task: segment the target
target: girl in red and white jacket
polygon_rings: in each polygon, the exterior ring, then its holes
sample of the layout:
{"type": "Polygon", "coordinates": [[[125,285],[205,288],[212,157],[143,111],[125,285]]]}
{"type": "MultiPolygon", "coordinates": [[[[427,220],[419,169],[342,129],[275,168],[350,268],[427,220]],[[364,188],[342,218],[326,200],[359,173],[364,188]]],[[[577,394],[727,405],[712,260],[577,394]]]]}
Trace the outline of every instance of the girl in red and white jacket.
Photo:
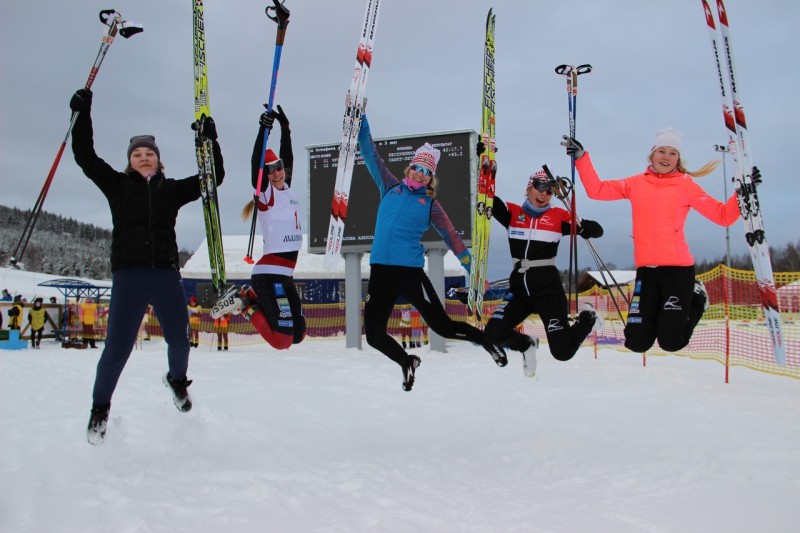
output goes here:
{"type": "MultiPolygon", "coordinates": [[[[530,176],[526,189],[526,199],[522,205],[507,203],[495,195],[493,206],[493,217],[507,229],[509,246],[514,266],[509,278],[509,288],[502,301],[494,311],[485,328],[486,341],[523,353],[523,372],[531,378],[535,373],[538,339],[518,332],[515,328],[531,314],[538,314],[544,325],[551,354],[558,360],[565,361],[573,357],[583,341],[592,330],[598,318],[593,307],[587,303],[573,324],[569,324],[567,299],[555,260],[560,239],[571,232],[571,213],[559,207],[550,206],[556,184],[543,170],[530,176]]],[[[578,234],[585,238],[599,238],[604,232],[599,223],[583,218],[578,234]]]]}
{"type": "Polygon", "coordinates": [[[650,164],[643,173],[616,180],[600,180],[589,155],[577,140],[565,136],[563,142],[568,154],[574,156],[577,169],[588,196],[600,200],[628,200],[632,206],[634,258],[637,269],[634,293],[625,328],[625,347],[636,352],[646,352],[657,341],[663,350],[674,352],[685,347],[709,302],[703,282],[695,279],[695,265],[684,234],[685,221],[690,209],[694,209],[704,217],[722,226],[731,226],[740,216],[737,198],[735,193],[723,204],[709,195],[692,179],[710,174],[719,162],[712,162],[693,172],[687,171],[680,155],[682,141],[680,133],[670,127],[657,133],[648,160],[650,164]]]}

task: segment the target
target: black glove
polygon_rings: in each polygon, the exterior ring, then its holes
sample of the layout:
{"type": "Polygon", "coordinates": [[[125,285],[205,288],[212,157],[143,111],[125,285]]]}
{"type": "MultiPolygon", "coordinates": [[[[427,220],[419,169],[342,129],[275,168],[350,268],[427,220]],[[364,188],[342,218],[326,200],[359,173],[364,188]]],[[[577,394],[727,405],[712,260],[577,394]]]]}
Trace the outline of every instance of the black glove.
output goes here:
{"type": "Polygon", "coordinates": [[[576,160],[583,156],[585,152],[583,147],[575,138],[571,137],[564,135],[566,136],[562,136],[562,140],[561,145],[565,147],[567,155],[572,156],[576,160]]]}
{"type": "Polygon", "coordinates": [[[274,116],[269,112],[265,111],[260,115],[259,122],[260,126],[266,129],[271,131],[274,121],[274,116]]]}
{"type": "Polygon", "coordinates": [[[285,129],[289,127],[289,121],[282,109],[281,105],[276,105],[277,112],[273,109],[272,115],[278,120],[281,127],[285,129]]]}
{"type": "Polygon", "coordinates": [[[760,171],[756,166],[753,166],[751,174],[752,183],[755,185],[759,185],[762,183],[762,179],[760,171]]]}
{"type": "MultiPolygon", "coordinates": [[[[199,136],[206,138],[213,141],[217,140],[218,136],[214,120],[210,117],[207,117],[199,123],[199,136]]],[[[192,123],[191,128],[196,131],[198,130],[198,123],[192,123]]]]}
{"type": "Polygon", "coordinates": [[[70,108],[73,112],[84,113],[89,113],[91,109],[92,99],[92,92],[88,89],[80,89],[75,92],[70,101],[70,108]]]}
{"type": "MultiPolygon", "coordinates": [[[[282,109],[280,105],[277,105],[277,110],[267,111],[260,115],[259,124],[266,129],[271,130],[273,126],[275,119],[277,119],[281,127],[285,129],[289,127],[289,121],[282,109]]],[[[268,104],[263,104],[266,109],[268,104]]]]}
{"type": "Polygon", "coordinates": [[[580,228],[578,232],[578,235],[586,239],[593,238],[598,238],[602,236],[604,232],[602,226],[598,222],[586,219],[583,219],[580,224],[580,228]]]}
{"type": "MultiPolygon", "coordinates": [[[[482,141],[478,141],[477,145],[476,146],[476,153],[479,158],[482,156],[486,148],[484,143],[482,141]]],[[[498,153],[498,149],[496,145],[493,151],[494,153],[498,153]]]]}

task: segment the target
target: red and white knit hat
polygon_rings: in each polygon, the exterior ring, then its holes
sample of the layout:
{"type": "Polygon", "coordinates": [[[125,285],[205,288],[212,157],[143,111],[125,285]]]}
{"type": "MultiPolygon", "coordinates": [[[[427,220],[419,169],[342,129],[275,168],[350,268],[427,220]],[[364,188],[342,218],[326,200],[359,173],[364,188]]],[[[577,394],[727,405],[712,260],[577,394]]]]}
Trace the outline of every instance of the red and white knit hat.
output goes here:
{"type": "Polygon", "coordinates": [[[547,175],[544,170],[540,170],[530,176],[528,183],[526,187],[526,192],[528,188],[533,186],[536,181],[550,181],[550,179],[547,175]]]}
{"type": "Polygon", "coordinates": [[[418,164],[428,169],[435,174],[437,165],[440,158],[441,152],[428,143],[426,143],[417,149],[411,163],[413,165],[418,164]]]}

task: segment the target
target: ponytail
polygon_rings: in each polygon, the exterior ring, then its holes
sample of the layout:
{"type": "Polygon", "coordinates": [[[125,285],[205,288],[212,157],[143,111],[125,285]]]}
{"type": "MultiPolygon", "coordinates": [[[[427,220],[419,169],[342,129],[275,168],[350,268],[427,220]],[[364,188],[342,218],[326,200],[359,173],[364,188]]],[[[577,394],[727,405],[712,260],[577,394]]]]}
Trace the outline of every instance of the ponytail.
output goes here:
{"type": "Polygon", "coordinates": [[[712,173],[719,166],[720,162],[719,160],[710,161],[704,165],[700,168],[694,171],[690,171],[686,170],[685,165],[683,160],[680,160],[676,170],[687,174],[693,177],[697,178],[706,176],[712,173]]]}
{"type": "Polygon", "coordinates": [[[241,213],[241,218],[245,223],[251,218],[254,208],[254,200],[249,200],[244,206],[241,213]]]}

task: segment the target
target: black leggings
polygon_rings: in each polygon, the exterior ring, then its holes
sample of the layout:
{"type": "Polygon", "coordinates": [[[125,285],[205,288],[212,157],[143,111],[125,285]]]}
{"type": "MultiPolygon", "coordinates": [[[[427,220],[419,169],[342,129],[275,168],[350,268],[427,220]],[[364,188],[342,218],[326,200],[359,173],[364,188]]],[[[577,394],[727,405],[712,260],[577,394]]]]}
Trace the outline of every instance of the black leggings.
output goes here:
{"type": "Polygon", "coordinates": [[[484,345],[484,334],[478,329],[466,323],[452,320],[446,313],[445,309],[435,292],[432,284],[422,268],[372,264],[364,312],[364,324],[367,343],[384,354],[392,360],[401,365],[410,357],[397,341],[386,332],[392,310],[398,297],[403,296],[417,309],[424,320],[432,330],[443,337],[453,339],[464,339],[477,344],[484,345]]]}
{"type": "Polygon", "coordinates": [[[32,330],[31,337],[31,345],[35,347],[40,345],[40,344],[43,334],[44,327],[42,327],[42,328],[34,330],[32,330]]]}
{"type": "Polygon", "coordinates": [[[251,277],[254,290],[257,296],[262,310],[266,318],[271,331],[291,336],[294,344],[300,343],[305,336],[306,328],[306,323],[302,308],[301,301],[292,277],[283,275],[271,274],[255,274],[251,277]]]}
{"type": "Polygon", "coordinates": [[[632,351],[642,353],[651,348],[657,339],[660,347],[665,351],[674,352],[682,349],[688,344],[693,332],[703,313],[704,300],[694,295],[695,266],[662,266],[660,267],[641,267],[637,269],[634,293],[625,328],[625,346],[632,351]]]}
{"type": "Polygon", "coordinates": [[[567,302],[564,292],[553,294],[534,296],[528,296],[509,291],[493,313],[485,328],[487,340],[496,345],[501,345],[513,350],[522,351],[529,345],[525,336],[515,331],[516,327],[527,319],[529,315],[537,313],[544,326],[550,351],[554,358],[561,361],[567,361],[573,357],[593,327],[593,321],[577,320],[571,325],[569,324],[567,302]]]}

